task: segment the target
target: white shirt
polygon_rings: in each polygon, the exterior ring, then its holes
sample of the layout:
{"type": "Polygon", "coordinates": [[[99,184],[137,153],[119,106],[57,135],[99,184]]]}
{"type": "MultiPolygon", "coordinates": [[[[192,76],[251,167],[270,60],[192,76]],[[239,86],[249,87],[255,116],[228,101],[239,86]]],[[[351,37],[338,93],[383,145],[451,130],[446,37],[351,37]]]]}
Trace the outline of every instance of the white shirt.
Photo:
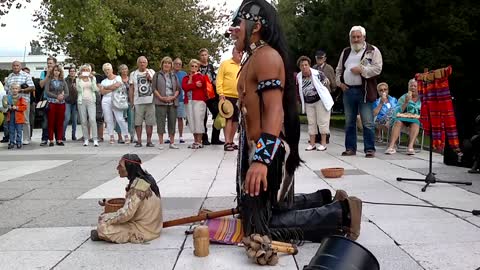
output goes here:
{"type": "Polygon", "coordinates": [[[358,52],[354,52],[356,51],[352,49],[345,63],[344,80],[345,84],[350,85],[348,86],[357,85],[361,85],[362,83],[362,79],[360,75],[359,74],[355,74],[351,72],[351,68],[355,67],[360,66],[361,58],[366,49],[366,46],[362,46],[364,47],[358,52]]]}
{"type": "Polygon", "coordinates": [[[129,83],[134,86],[134,105],[143,104],[153,104],[153,94],[152,85],[151,81],[147,81],[147,72],[150,73],[152,79],[155,73],[153,69],[148,69],[142,73],[138,69],[132,72],[131,72],[130,76],[129,83]]]}
{"type": "MultiPolygon", "coordinates": [[[[118,82],[123,83],[121,78],[120,76],[116,76],[113,80],[106,78],[103,80],[102,80],[101,84],[103,87],[107,87],[114,84],[118,82]]],[[[104,97],[111,98],[112,96],[113,91],[106,94],[102,96],[104,97]]]]}

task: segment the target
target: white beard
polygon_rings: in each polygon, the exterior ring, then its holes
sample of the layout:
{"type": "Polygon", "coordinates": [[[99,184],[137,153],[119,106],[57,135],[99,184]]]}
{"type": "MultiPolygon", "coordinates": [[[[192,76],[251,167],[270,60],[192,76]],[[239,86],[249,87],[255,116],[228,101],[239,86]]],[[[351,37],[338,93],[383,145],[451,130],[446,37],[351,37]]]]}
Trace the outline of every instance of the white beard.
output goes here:
{"type": "Polygon", "coordinates": [[[358,52],[359,51],[364,47],[364,43],[351,43],[351,47],[354,51],[358,52]]]}

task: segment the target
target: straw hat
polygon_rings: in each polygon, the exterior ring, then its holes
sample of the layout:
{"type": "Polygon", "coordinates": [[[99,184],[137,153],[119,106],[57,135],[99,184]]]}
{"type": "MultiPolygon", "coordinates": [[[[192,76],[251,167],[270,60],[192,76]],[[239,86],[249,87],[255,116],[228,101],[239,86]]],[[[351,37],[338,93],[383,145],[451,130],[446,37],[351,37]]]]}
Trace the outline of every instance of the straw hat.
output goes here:
{"type": "Polygon", "coordinates": [[[219,105],[218,103],[219,114],[223,117],[227,119],[232,117],[234,112],[234,108],[232,103],[229,100],[225,99],[224,100],[220,100],[219,105]]]}

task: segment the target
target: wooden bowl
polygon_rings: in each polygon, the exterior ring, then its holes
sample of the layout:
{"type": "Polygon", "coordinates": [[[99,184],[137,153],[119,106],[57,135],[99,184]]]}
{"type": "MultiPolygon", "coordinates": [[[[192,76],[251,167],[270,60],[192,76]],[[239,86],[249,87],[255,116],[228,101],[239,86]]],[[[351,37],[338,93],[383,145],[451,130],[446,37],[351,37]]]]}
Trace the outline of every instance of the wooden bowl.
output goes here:
{"type": "Polygon", "coordinates": [[[118,210],[124,206],[125,200],[124,198],[112,198],[114,199],[110,199],[105,202],[105,206],[104,213],[116,212],[118,210]]]}
{"type": "Polygon", "coordinates": [[[338,178],[343,176],[344,172],[344,168],[338,167],[336,168],[327,168],[321,169],[321,172],[325,178],[338,178]]]}

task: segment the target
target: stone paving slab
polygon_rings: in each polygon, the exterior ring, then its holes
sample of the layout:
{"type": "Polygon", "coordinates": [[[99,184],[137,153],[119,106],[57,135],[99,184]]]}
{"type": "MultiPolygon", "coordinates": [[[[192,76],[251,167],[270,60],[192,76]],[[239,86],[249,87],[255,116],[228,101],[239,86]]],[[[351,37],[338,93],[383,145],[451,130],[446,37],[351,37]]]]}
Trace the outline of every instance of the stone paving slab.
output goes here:
{"type": "Polygon", "coordinates": [[[21,228],[13,230],[8,233],[1,236],[0,239],[0,251],[71,251],[75,249],[88,239],[90,235],[90,227],[64,227],[62,228],[21,228]]]}
{"type": "Polygon", "coordinates": [[[428,270],[440,269],[461,270],[471,269],[474,270],[480,268],[480,241],[475,242],[465,243],[439,243],[431,244],[403,245],[402,248],[412,256],[416,258],[423,267],[428,270]]]}
{"type": "MultiPolygon", "coordinates": [[[[259,269],[263,269],[266,267],[255,264],[246,257],[244,248],[240,247],[232,246],[210,245],[209,256],[205,257],[197,257],[193,255],[193,249],[189,248],[185,248],[182,252],[174,269],[177,270],[190,270],[219,269],[240,270],[259,269]]],[[[297,269],[297,267],[293,256],[282,254],[279,259],[279,263],[275,266],[269,266],[268,269],[297,269]]]]}
{"type": "Polygon", "coordinates": [[[412,244],[430,244],[453,243],[465,243],[480,242],[480,228],[460,219],[453,217],[448,218],[426,219],[416,219],[412,218],[408,219],[397,219],[393,218],[385,219],[376,219],[375,222],[378,226],[398,243],[401,245],[412,244]]]}
{"type": "MultiPolygon", "coordinates": [[[[143,161],[143,165],[155,178],[159,184],[164,210],[164,221],[196,214],[201,207],[218,210],[236,206],[235,197],[236,152],[224,152],[222,146],[209,146],[200,150],[187,149],[187,144],[179,144],[180,149],[176,150],[103,144],[98,148],[85,148],[76,142],[68,142],[65,147],[44,148],[35,146],[12,152],[15,161],[45,162],[54,160],[71,161],[53,168],[48,168],[35,173],[25,171],[22,175],[0,183],[0,193],[10,201],[0,201],[0,212],[10,218],[0,220],[0,242],[21,237],[22,230],[33,230],[23,236],[44,241],[49,245],[53,242],[63,242],[66,250],[54,251],[34,250],[18,251],[0,250],[0,262],[10,266],[19,258],[29,256],[24,263],[13,266],[7,269],[50,269],[56,265],[55,269],[132,269],[143,265],[145,269],[249,269],[258,267],[248,261],[242,248],[212,244],[208,258],[193,257],[193,241],[191,236],[185,236],[184,232],[190,226],[183,226],[164,229],[161,237],[145,245],[118,245],[88,241],[90,230],[101,210],[97,203],[99,198],[124,196],[125,181],[118,178],[115,168],[120,156],[128,152],[139,154],[143,161]],[[47,190],[64,193],[61,200],[48,200],[47,190]],[[31,190],[29,195],[22,198],[15,198],[16,190],[31,190]],[[71,233],[59,233],[56,238],[48,233],[66,228],[71,233]],[[89,194],[80,200],[76,198],[89,194]]],[[[362,232],[358,241],[374,254],[380,262],[382,269],[408,270],[425,269],[474,269],[478,253],[470,251],[469,247],[478,249],[480,218],[459,211],[412,207],[373,205],[364,203],[363,207],[362,232]]],[[[447,206],[468,209],[478,208],[480,196],[451,185],[435,184],[424,193],[420,192],[423,183],[397,182],[396,177],[424,178],[425,166],[428,162],[428,152],[423,151],[412,157],[399,153],[389,156],[383,154],[384,146],[378,146],[376,159],[366,159],[361,152],[363,145],[359,140],[357,157],[342,157],[344,135],[333,129],[331,141],[326,152],[305,152],[307,133],[302,133],[300,153],[305,162],[296,172],[295,192],[310,192],[323,188],[333,190],[341,188],[365,201],[404,203],[447,206]],[[339,179],[325,179],[317,173],[322,167],[345,167],[349,173],[339,179]]],[[[305,243],[298,255],[282,257],[276,269],[300,269],[307,264],[320,244],[305,243]]],[[[434,154],[434,170],[455,180],[465,175],[461,168],[445,166],[440,155],[434,154]]],[[[0,159],[0,168],[7,168],[8,159],[0,159]]],[[[0,144],[0,152],[5,151],[4,146],[0,144]]],[[[40,244],[35,244],[30,248],[37,248],[40,244]]],[[[24,239],[18,243],[26,245],[24,239]]]]}
{"type": "Polygon", "coordinates": [[[0,264],[2,269],[17,270],[49,270],[65,257],[69,254],[69,251],[0,251],[0,264]]]}
{"type": "Polygon", "coordinates": [[[62,261],[53,269],[58,270],[86,269],[105,270],[132,269],[173,269],[179,250],[173,249],[169,250],[130,251],[103,251],[100,253],[97,251],[78,251],[71,254],[62,261]]]}

